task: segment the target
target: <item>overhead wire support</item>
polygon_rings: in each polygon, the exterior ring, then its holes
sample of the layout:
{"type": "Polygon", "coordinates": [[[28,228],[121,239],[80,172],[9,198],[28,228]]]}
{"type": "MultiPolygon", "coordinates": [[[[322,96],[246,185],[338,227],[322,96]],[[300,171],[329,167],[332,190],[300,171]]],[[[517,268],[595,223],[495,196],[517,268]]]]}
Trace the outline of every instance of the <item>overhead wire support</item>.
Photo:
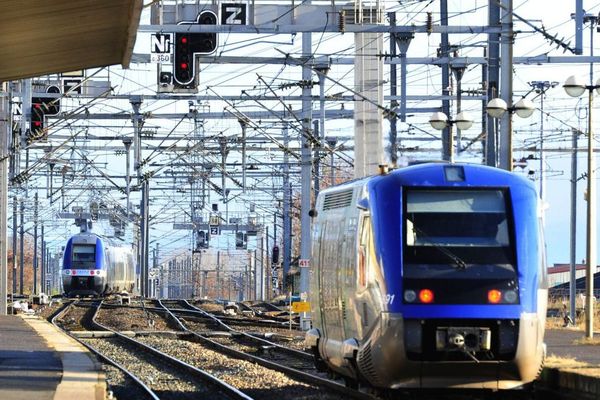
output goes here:
{"type": "Polygon", "coordinates": [[[244,114],[243,112],[239,111],[235,105],[221,96],[215,91],[210,87],[206,88],[212,92],[228,105],[226,111],[236,117],[236,118],[245,120],[249,126],[251,126],[253,129],[269,139],[273,143],[281,150],[286,153],[289,153],[293,157],[299,160],[300,156],[290,150],[275,138],[267,132],[261,127],[244,114]]]}

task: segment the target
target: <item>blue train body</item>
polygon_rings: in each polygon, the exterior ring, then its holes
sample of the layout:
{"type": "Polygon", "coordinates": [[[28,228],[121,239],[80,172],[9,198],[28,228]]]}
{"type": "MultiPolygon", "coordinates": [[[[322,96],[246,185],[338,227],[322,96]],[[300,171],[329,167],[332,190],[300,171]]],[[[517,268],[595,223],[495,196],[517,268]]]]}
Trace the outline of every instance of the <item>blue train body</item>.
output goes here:
{"type": "Polygon", "coordinates": [[[506,171],[483,166],[435,163],[418,165],[332,187],[320,193],[316,205],[317,216],[314,222],[310,299],[313,311],[313,329],[307,333],[307,343],[313,350],[319,364],[354,381],[363,381],[380,388],[515,388],[532,381],[538,374],[545,351],[543,341],[547,290],[543,238],[540,226],[541,213],[535,188],[530,181],[506,171]]]}
{"type": "Polygon", "coordinates": [[[131,249],[125,247],[113,246],[100,236],[90,232],[82,232],[69,238],[65,247],[63,256],[62,277],[64,293],[70,296],[77,295],[94,295],[98,296],[108,292],[127,291],[131,293],[134,289],[136,280],[133,256],[131,249]]]}

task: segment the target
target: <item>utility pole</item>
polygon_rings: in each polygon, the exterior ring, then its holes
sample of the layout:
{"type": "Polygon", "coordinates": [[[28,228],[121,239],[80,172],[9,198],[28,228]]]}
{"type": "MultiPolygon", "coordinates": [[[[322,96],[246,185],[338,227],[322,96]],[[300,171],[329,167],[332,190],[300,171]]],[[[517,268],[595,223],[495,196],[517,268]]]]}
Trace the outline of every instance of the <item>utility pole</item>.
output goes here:
{"type": "Polygon", "coordinates": [[[44,224],[42,222],[41,229],[41,236],[42,240],[41,245],[41,278],[40,282],[41,292],[47,294],[46,281],[46,241],[44,240],[45,236],[44,228],[44,224]]]}
{"type": "Polygon", "coordinates": [[[533,81],[528,83],[540,96],[540,132],[539,139],[540,137],[539,158],[539,197],[543,202],[545,189],[544,168],[545,161],[544,152],[544,100],[545,94],[547,90],[556,86],[559,82],[541,81],[533,81]]]}
{"type": "MultiPolygon", "coordinates": [[[[312,70],[305,62],[302,67],[302,80],[304,83],[302,87],[302,120],[301,149],[301,216],[300,220],[301,226],[300,260],[304,261],[300,267],[300,285],[299,290],[301,298],[306,300],[309,288],[309,265],[311,246],[311,238],[310,234],[311,224],[309,213],[311,198],[311,175],[312,171],[311,146],[309,139],[311,131],[312,110],[311,97],[311,87],[308,83],[312,81],[312,70]]],[[[309,32],[302,32],[302,53],[307,61],[312,57],[312,34],[309,32]]],[[[305,312],[300,314],[300,323],[302,331],[310,329],[310,314],[305,312]]],[[[309,6],[311,1],[306,2],[309,6]]]]}
{"type": "MultiPolygon", "coordinates": [[[[450,105],[448,98],[450,95],[450,70],[449,63],[441,64],[442,93],[445,97],[442,101],[442,112],[446,114],[451,120],[450,105]]],[[[452,144],[452,124],[448,124],[442,131],[442,156],[443,160],[450,161],[452,160],[453,149],[451,148],[452,144]]],[[[440,57],[448,59],[450,50],[449,38],[447,33],[441,33],[441,40],[440,57]]],[[[448,0],[440,0],[440,24],[443,26],[448,26],[448,0]]]]}
{"type": "Polygon", "coordinates": [[[38,255],[38,192],[36,191],[34,195],[34,234],[33,257],[33,293],[34,295],[38,294],[37,285],[38,255]]]}
{"type": "Polygon", "coordinates": [[[147,235],[149,231],[148,226],[148,176],[142,182],[141,135],[141,129],[143,125],[143,118],[140,112],[142,101],[141,96],[134,96],[130,98],[130,103],[133,109],[133,117],[132,121],[134,130],[134,136],[133,140],[134,150],[134,169],[136,170],[137,182],[138,187],[141,187],[142,197],[140,203],[140,231],[138,245],[138,262],[140,266],[140,293],[142,297],[148,296],[148,237],[147,235]]]}
{"type": "Polygon", "coordinates": [[[8,146],[8,139],[12,128],[9,116],[10,113],[7,83],[0,83],[0,159],[1,157],[0,166],[0,315],[7,315],[8,275],[7,252],[7,226],[8,214],[7,210],[8,204],[8,171],[9,167],[8,146]]]}
{"type": "Polygon", "coordinates": [[[141,277],[141,292],[143,297],[148,297],[149,295],[148,269],[149,251],[149,183],[148,179],[144,179],[142,186],[142,196],[140,209],[141,227],[140,265],[141,277]]]}
{"type": "MultiPolygon", "coordinates": [[[[487,98],[482,106],[484,110],[487,102],[498,96],[498,91],[500,79],[499,72],[500,46],[500,35],[496,33],[489,33],[487,44],[487,70],[486,74],[487,78],[487,98]]],[[[485,164],[493,167],[497,166],[497,142],[496,138],[497,130],[497,119],[484,112],[486,121],[485,164]]],[[[488,26],[498,27],[500,22],[500,9],[497,0],[488,0],[488,26]]]]}
{"type": "Polygon", "coordinates": [[[576,221],[577,215],[577,159],[578,137],[579,133],[577,129],[572,129],[572,144],[571,167],[571,195],[570,230],[570,281],[569,285],[570,301],[570,314],[574,322],[575,321],[576,315],[576,239],[577,223],[576,221]]]}
{"type": "Polygon", "coordinates": [[[19,279],[20,283],[19,292],[22,296],[24,293],[24,222],[25,204],[25,200],[21,198],[20,209],[20,229],[19,233],[20,239],[20,246],[19,250],[20,258],[20,274],[19,279]]]}
{"type": "MultiPolygon", "coordinates": [[[[284,151],[283,182],[283,272],[281,286],[286,290],[288,288],[283,287],[290,269],[291,257],[291,239],[292,221],[290,213],[291,213],[291,186],[289,174],[289,151],[284,151]]],[[[283,141],[285,149],[289,149],[289,133],[287,123],[283,129],[283,141]]]]}
{"type": "MultiPolygon", "coordinates": [[[[388,115],[390,126],[389,138],[390,144],[390,161],[393,168],[397,165],[398,152],[397,133],[397,114],[396,109],[398,105],[398,101],[396,100],[397,92],[397,68],[395,63],[390,63],[390,94],[391,98],[390,105],[390,112],[388,115]]],[[[390,53],[390,57],[392,60],[397,56],[396,37],[395,33],[390,33],[389,47],[390,53]]],[[[396,12],[388,12],[388,19],[391,27],[396,26],[396,12]]],[[[332,186],[333,184],[333,177],[332,179],[332,186]]]]}
{"type": "MultiPolygon", "coordinates": [[[[513,107],[512,97],[513,65],[513,0],[500,0],[501,12],[501,24],[502,28],[501,41],[501,61],[502,59],[500,97],[504,100],[509,108],[513,107]]],[[[513,169],[512,156],[512,113],[506,112],[501,116],[500,123],[500,162],[499,164],[500,168],[510,171],[513,169]]]]}
{"type": "Polygon", "coordinates": [[[124,136],[122,140],[125,147],[126,155],[126,202],[127,202],[126,206],[127,218],[131,218],[131,203],[130,199],[131,183],[131,175],[130,158],[131,158],[130,154],[130,150],[132,142],[132,139],[124,136]]]}
{"type": "Polygon", "coordinates": [[[18,214],[18,200],[17,196],[13,196],[13,207],[12,230],[12,261],[13,265],[12,284],[12,293],[13,295],[17,293],[17,230],[18,222],[17,224],[18,214]]]}

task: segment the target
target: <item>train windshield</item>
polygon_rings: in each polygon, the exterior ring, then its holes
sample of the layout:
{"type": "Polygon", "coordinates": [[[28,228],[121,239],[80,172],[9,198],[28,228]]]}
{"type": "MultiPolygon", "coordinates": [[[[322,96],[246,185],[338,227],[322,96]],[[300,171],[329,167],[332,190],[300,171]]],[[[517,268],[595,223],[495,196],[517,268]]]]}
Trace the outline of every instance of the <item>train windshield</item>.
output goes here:
{"type": "Polygon", "coordinates": [[[481,189],[454,190],[443,189],[433,190],[410,189],[406,191],[405,204],[404,275],[409,278],[480,278],[484,275],[489,278],[511,278],[515,276],[514,250],[511,241],[512,222],[507,211],[507,191],[499,189],[481,189]]]}
{"type": "Polygon", "coordinates": [[[82,269],[95,267],[96,251],[96,246],[87,244],[73,244],[72,258],[73,268],[82,268],[82,269]]]}

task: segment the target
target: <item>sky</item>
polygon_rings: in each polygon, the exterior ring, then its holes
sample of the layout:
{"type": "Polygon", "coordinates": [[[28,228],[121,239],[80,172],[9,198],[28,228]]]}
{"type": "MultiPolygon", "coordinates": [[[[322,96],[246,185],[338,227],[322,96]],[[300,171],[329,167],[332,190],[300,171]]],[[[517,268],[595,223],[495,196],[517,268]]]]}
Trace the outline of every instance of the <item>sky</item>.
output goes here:
{"type": "MultiPolygon", "coordinates": [[[[246,112],[283,109],[281,102],[274,101],[259,105],[247,96],[269,94],[272,88],[278,96],[300,95],[300,89],[294,85],[301,77],[300,68],[288,66],[202,64],[200,72],[199,95],[239,95],[241,99],[231,106],[221,101],[201,102],[194,105],[200,110],[228,113],[232,110],[246,112]]],[[[587,100],[569,98],[560,85],[569,75],[576,74],[589,81],[589,64],[514,65],[514,102],[524,94],[540,108],[540,97],[530,92],[529,81],[558,81],[558,86],[548,90],[544,100],[544,135],[545,149],[569,149],[572,128],[587,130],[587,100]]],[[[569,262],[570,154],[566,152],[547,152],[544,168],[546,179],[546,205],[545,224],[549,264],[569,262]]],[[[189,204],[189,193],[167,193],[160,188],[170,185],[186,186],[185,182],[173,178],[167,182],[167,168],[159,171],[165,181],[153,180],[153,214],[157,216],[151,234],[153,242],[161,241],[165,256],[190,247],[190,232],[172,230],[172,222],[185,222],[189,204]]],[[[575,25],[570,16],[575,10],[575,0],[514,0],[515,14],[574,46],[575,25]]],[[[301,56],[301,35],[234,35],[220,34],[218,54],[229,56],[301,56]]],[[[399,155],[403,163],[415,159],[440,159],[440,134],[428,125],[429,114],[415,113],[398,125],[404,148],[399,155]],[[424,151],[407,151],[417,146],[424,151]]],[[[156,94],[156,65],[133,62],[127,71],[115,66],[100,71],[95,79],[110,79],[114,94],[156,94]]],[[[513,56],[569,55],[524,23],[515,21],[516,37],[513,56]]],[[[537,157],[541,113],[538,109],[528,120],[514,117],[514,159],[537,157]]],[[[427,12],[431,12],[434,24],[439,23],[439,1],[383,1],[386,11],[397,11],[399,25],[425,24],[427,12]]],[[[432,65],[409,65],[407,82],[409,95],[438,95],[442,94],[439,67],[432,65]]],[[[125,119],[109,121],[89,121],[86,126],[75,127],[63,121],[58,123],[58,133],[63,134],[85,128],[81,135],[115,135],[114,145],[121,143],[120,135],[132,135],[131,121],[125,119]]],[[[486,25],[487,0],[451,1],[449,5],[451,25],[486,25]]],[[[348,57],[354,54],[352,34],[313,34],[314,56],[348,57]]],[[[188,140],[195,127],[192,120],[149,119],[145,127],[167,137],[172,131],[179,139],[165,140],[164,144],[194,145],[188,140]]],[[[111,174],[123,174],[124,157],[111,151],[91,151],[82,140],[77,150],[89,155],[95,165],[111,174]]],[[[276,201],[267,195],[251,192],[228,204],[229,212],[246,214],[255,195],[263,199],[253,200],[266,207],[258,211],[265,214],[265,223],[270,223],[276,201]]],[[[449,42],[458,49],[459,56],[482,57],[485,40],[484,35],[452,35],[449,42]]],[[[353,94],[334,82],[353,85],[353,66],[334,64],[329,74],[333,79],[326,82],[326,95],[342,94],[348,96],[353,94]]],[[[203,123],[204,134],[234,140],[240,136],[240,127],[236,120],[219,118],[203,123]]],[[[408,48],[407,57],[434,57],[440,42],[439,35],[418,34],[408,48]]],[[[580,179],[577,188],[577,261],[585,258],[585,203],[583,199],[585,179],[580,179]]],[[[185,113],[189,108],[188,101],[145,101],[142,105],[142,113],[174,112],[185,113]]],[[[476,117],[474,127],[463,133],[466,142],[480,134],[481,102],[463,98],[462,107],[476,117]]],[[[130,114],[131,106],[127,100],[109,101],[97,100],[90,111],[130,114]]],[[[354,123],[350,120],[327,120],[325,136],[351,136],[354,123]]],[[[469,64],[462,82],[463,90],[481,89],[481,67],[469,64]]],[[[274,144],[261,144],[262,150],[252,155],[273,163],[282,162],[282,157],[274,144]]],[[[481,146],[477,143],[456,157],[457,161],[481,163],[481,146]]],[[[539,161],[535,159],[514,171],[533,179],[539,187],[539,161]]],[[[139,33],[134,53],[149,54],[149,33],[139,33]]],[[[60,245],[67,231],[77,229],[64,222],[56,222],[56,245],[60,245]]],[[[154,151],[145,151],[144,156],[159,164],[175,160],[172,156],[161,155],[154,151]]],[[[352,101],[331,101],[326,106],[329,110],[353,109],[352,101]]],[[[415,100],[408,103],[408,107],[440,107],[440,101],[415,100]]],[[[268,185],[281,188],[278,166],[266,169],[274,175],[268,185]]],[[[598,16],[600,1],[584,1],[584,9],[598,16]]],[[[281,134],[281,128],[256,121],[270,135],[281,134]]],[[[586,27],[584,33],[584,55],[590,55],[590,30],[586,27]]],[[[578,177],[586,170],[586,153],[578,155],[578,177]]],[[[65,110],[73,110],[86,105],[83,101],[65,101],[65,110]]],[[[599,39],[594,29],[594,54],[600,54],[599,39]]],[[[110,194],[110,201],[123,204],[122,196],[110,194]]],[[[91,196],[107,196],[100,185],[91,196]]],[[[48,215],[55,213],[55,203],[45,205],[48,215]]],[[[250,137],[265,139],[261,132],[251,130],[250,137]]],[[[139,193],[132,193],[132,204],[139,204],[139,193]]],[[[148,11],[146,7],[141,24],[148,24],[148,11]]],[[[225,207],[214,192],[211,201],[225,207]]],[[[231,153],[229,161],[239,160],[239,155],[231,153]]],[[[389,80],[389,72],[386,66],[383,80],[389,80]]],[[[583,148],[586,142],[582,136],[578,145],[583,148]]],[[[290,134],[297,145],[297,131],[290,134]]],[[[384,123],[384,139],[390,128],[384,123]]],[[[264,181],[256,180],[251,183],[265,186],[264,181]]],[[[232,238],[225,238],[226,245],[232,245],[232,238]]],[[[296,177],[292,180],[297,188],[299,181],[296,177]]],[[[90,201],[83,197],[74,201],[90,201]]],[[[384,50],[389,46],[386,36],[384,50]]],[[[390,93],[386,83],[384,93],[390,93]]],[[[319,94],[316,86],[312,94],[319,94]]]]}

